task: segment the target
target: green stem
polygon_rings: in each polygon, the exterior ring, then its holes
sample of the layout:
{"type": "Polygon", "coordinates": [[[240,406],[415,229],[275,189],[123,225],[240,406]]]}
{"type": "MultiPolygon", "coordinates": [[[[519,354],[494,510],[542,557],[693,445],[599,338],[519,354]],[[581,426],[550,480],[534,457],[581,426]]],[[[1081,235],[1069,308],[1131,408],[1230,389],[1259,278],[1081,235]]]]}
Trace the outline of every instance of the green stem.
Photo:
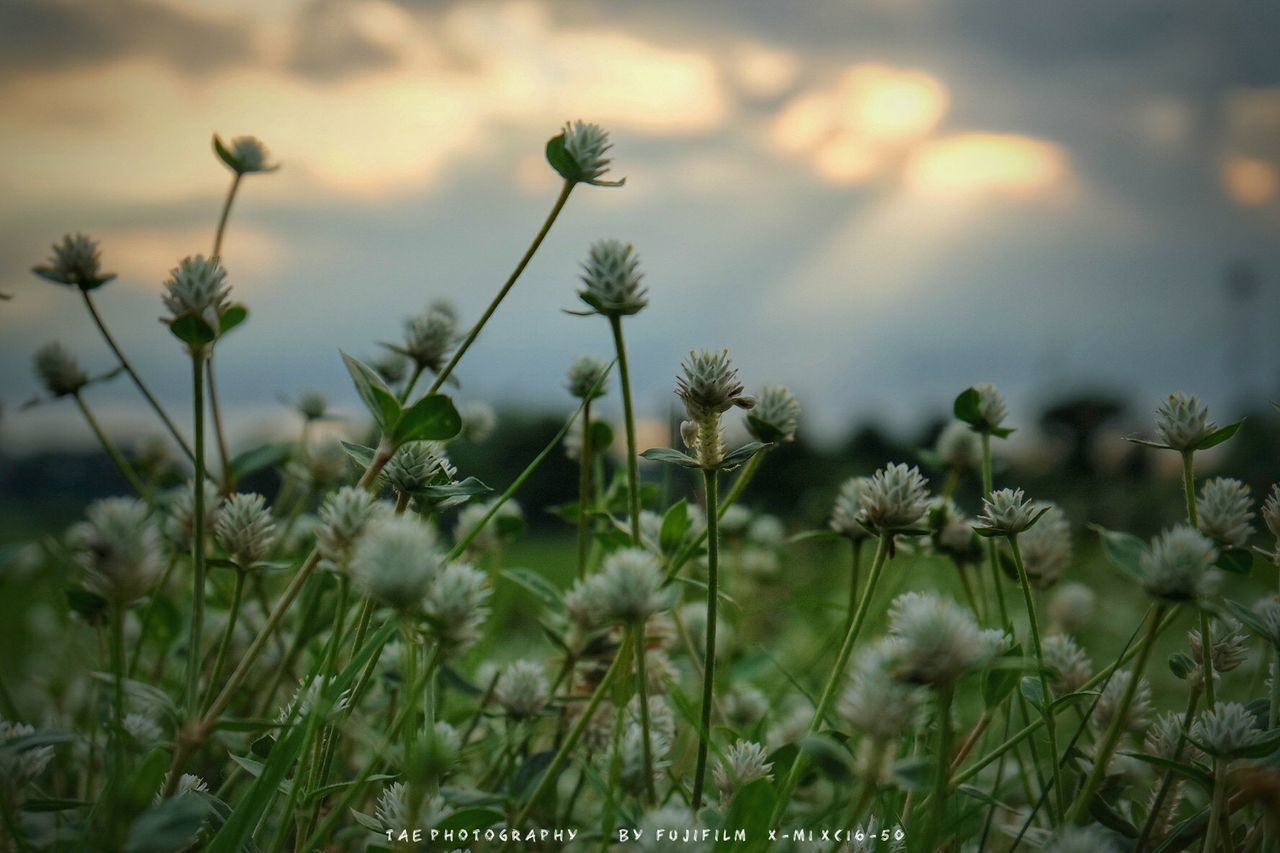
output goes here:
{"type": "MultiPolygon", "coordinates": [[[[1004,595],[998,557],[997,545],[994,539],[987,540],[988,561],[990,572],[1001,619],[1001,626],[1008,634],[1013,632],[1004,595]]],[[[993,488],[992,456],[990,442],[990,433],[981,432],[982,456],[981,478],[982,477],[983,501],[990,500],[993,488]]]]}
{"type": "Polygon", "coordinates": [[[935,844],[942,826],[942,820],[949,788],[951,739],[951,726],[950,715],[954,692],[953,685],[944,685],[937,688],[937,764],[934,774],[931,804],[925,835],[926,843],[920,848],[926,850],[943,849],[935,844]]]}
{"type": "Polygon", "coordinates": [[[1194,450],[1187,450],[1182,452],[1184,494],[1188,519],[1191,527],[1198,527],[1198,516],[1195,489],[1194,458],[1194,450]]]}
{"type": "MultiPolygon", "coordinates": [[[[226,625],[221,638],[210,677],[208,690],[211,694],[218,682],[227,653],[232,641],[239,615],[246,576],[246,571],[238,567],[236,569],[231,601],[229,607],[226,625]]],[[[213,698],[209,695],[206,695],[206,703],[213,698]]]]}
{"type": "Polygon", "coordinates": [[[177,564],[177,553],[171,555],[159,580],[152,592],[141,617],[139,631],[127,671],[129,676],[133,677],[140,659],[142,650],[149,631],[157,599],[162,595],[177,564]]]}
{"type": "Polygon", "coordinates": [[[594,508],[591,485],[591,418],[590,397],[584,401],[581,443],[579,457],[579,494],[577,542],[578,550],[578,579],[585,578],[590,544],[590,508],[594,508]]]}
{"type": "MultiPolygon", "coordinates": [[[[767,451],[763,449],[747,462],[728,493],[719,500],[718,518],[723,519],[726,511],[736,503],[758,469],[762,458],[767,451]]],[[[694,554],[705,543],[708,531],[704,528],[693,540],[688,543],[670,560],[666,572],[667,580],[673,579],[694,554]]]]}
{"type": "Polygon", "coordinates": [[[1227,769],[1226,762],[1219,758],[1215,758],[1213,764],[1214,778],[1210,813],[1203,846],[1202,853],[1214,853],[1218,845],[1219,824],[1222,818],[1226,787],[1226,775],[1227,769]]]}
{"type": "Polygon", "coordinates": [[[705,511],[708,531],[707,546],[708,584],[703,669],[703,685],[698,747],[692,800],[694,812],[701,808],[705,780],[714,696],[714,682],[716,655],[716,638],[717,626],[719,541],[718,532],[718,471],[704,468],[705,511]]]}
{"type": "Polygon", "coordinates": [[[222,475],[221,491],[225,494],[230,494],[234,488],[234,478],[229,465],[229,458],[216,386],[212,352],[210,352],[205,364],[209,402],[222,475]]]}
{"type": "Polygon", "coordinates": [[[194,455],[191,449],[178,431],[176,426],[125,356],[111,333],[106,326],[97,309],[90,292],[81,291],[86,306],[96,326],[123,369],[129,376],[189,460],[194,460],[194,455]]]}
{"type": "Polygon", "coordinates": [[[1016,535],[1007,537],[1018,573],[1038,667],[1042,697],[1041,713],[1045,723],[1051,755],[1052,779],[1056,808],[1051,810],[1054,826],[1060,821],[1065,808],[1063,789],[1059,766],[1059,752],[1053,708],[1053,699],[1048,672],[1044,661],[1040,631],[1032,592],[1016,535]]]}
{"type": "Polygon", "coordinates": [[[1105,734],[1104,739],[1094,756],[1092,768],[1066,819],[1072,823],[1079,823],[1101,783],[1112,756],[1123,732],[1129,709],[1135,696],[1167,606],[1161,602],[1156,607],[1138,649],[1136,660],[1123,694],[1105,734]]]}
{"type": "Polygon", "coordinates": [[[860,569],[863,539],[851,540],[851,559],[849,593],[845,625],[846,631],[853,622],[857,608],[858,598],[860,569]]]}
{"type": "Polygon", "coordinates": [[[1201,650],[1203,687],[1208,710],[1213,710],[1215,706],[1215,694],[1213,660],[1212,637],[1209,613],[1204,607],[1198,607],[1198,614],[1201,650]]]}
{"type": "Polygon", "coordinates": [[[458,363],[473,343],[483,328],[524,270],[543,241],[563,208],[575,184],[566,180],[554,205],[534,239],[503,286],[495,296],[480,318],[456,350],[448,363],[436,376],[427,394],[437,393],[452,373],[458,363]]]}
{"type": "MultiPolygon", "coordinates": [[[[408,686],[416,683],[418,663],[417,642],[412,626],[406,619],[402,626],[404,650],[402,661],[403,671],[402,683],[408,686]]],[[[404,717],[404,726],[400,733],[410,751],[416,743],[416,735],[418,726],[417,713],[420,696],[418,691],[404,694],[402,698],[404,717]]]]}
{"type": "MultiPolygon", "coordinates": [[[[127,612],[124,605],[116,605],[112,614],[110,650],[114,688],[112,716],[113,731],[112,736],[113,751],[112,788],[118,803],[122,795],[122,789],[125,784],[125,761],[127,754],[123,721],[125,704],[124,622],[127,612]]],[[[112,809],[112,821],[115,821],[115,809],[112,809]]]]}
{"type": "Polygon", "coordinates": [[[242,172],[236,171],[224,202],[216,230],[212,255],[214,259],[220,259],[221,247],[231,208],[235,198],[243,176],[242,172]]]}
{"type": "Polygon", "coordinates": [[[645,626],[642,620],[630,628],[633,638],[637,676],[637,689],[642,731],[642,748],[647,802],[651,807],[656,801],[656,793],[653,766],[650,716],[648,704],[648,694],[645,639],[645,626]]]}
{"type": "Polygon", "coordinates": [[[610,315],[609,319],[613,335],[620,374],[620,382],[623,401],[627,449],[628,487],[630,522],[633,544],[640,547],[640,505],[638,463],[635,423],[631,384],[621,317],[617,315],[610,315]]]}
{"type": "Polygon", "coordinates": [[[146,499],[150,496],[148,490],[138,477],[130,464],[123,456],[106,435],[86,404],[80,392],[76,391],[71,394],[90,428],[109,457],[138,496],[146,499]]]}
{"type": "MultiPolygon", "coordinates": [[[[1161,784],[1153,801],[1134,849],[1138,853],[1144,850],[1157,824],[1161,819],[1164,803],[1175,781],[1173,772],[1167,769],[1162,772],[1161,784]]],[[[1173,762],[1180,761],[1195,714],[1199,699],[1200,691],[1194,687],[1190,690],[1187,706],[1185,710],[1179,735],[1172,758],[1173,762]]]]}
{"type": "Polygon", "coordinates": [[[416,362],[408,380],[399,395],[399,402],[403,405],[407,402],[408,398],[419,379],[424,369],[423,365],[416,362]]]}
{"type": "Polygon", "coordinates": [[[206,516],[205,509],[204,420],[203,353],[192,353],[192,366],[195,468],[193,488],[193,518],[192,557],[194,590],[186,676],[186,706],[189,717],[198,714],[200,670],[202,648],[206,574],[205,557],[206,516]]]}
{"type": "MultiPolygon", "coordinates": [[[[838,652],[837,659],[818,702],[807,733],[812,734],[818,731],[830,710],[857,639],[865,622],[869,607],[884,567],[888,560],[893,537],[889,531],[881,531],[867,582],[854,617],[847,629],[838,652]]],[[[779,792],[769,826],[778,826],[804,769],[803,755],[797,755],[779,792]]]]}

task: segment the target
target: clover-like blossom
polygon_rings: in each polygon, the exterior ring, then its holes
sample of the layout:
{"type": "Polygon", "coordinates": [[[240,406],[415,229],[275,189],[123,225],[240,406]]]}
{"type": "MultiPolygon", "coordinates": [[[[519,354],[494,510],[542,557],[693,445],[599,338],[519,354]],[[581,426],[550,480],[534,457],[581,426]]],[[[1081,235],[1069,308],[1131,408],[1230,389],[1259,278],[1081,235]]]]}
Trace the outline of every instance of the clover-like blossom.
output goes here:
{"type": "Polygon", "coordinates": [[[1198,444],[1216,430],[1216,424],[1211,420],[1208,408],[1200,403],[1197,397],[1180,392],[1176,392],[1168,397],[1157,410],[1155,422],[1155,430],[1157,438],[1170,448],[1181,451],[1193,450],[1198,444]]]}

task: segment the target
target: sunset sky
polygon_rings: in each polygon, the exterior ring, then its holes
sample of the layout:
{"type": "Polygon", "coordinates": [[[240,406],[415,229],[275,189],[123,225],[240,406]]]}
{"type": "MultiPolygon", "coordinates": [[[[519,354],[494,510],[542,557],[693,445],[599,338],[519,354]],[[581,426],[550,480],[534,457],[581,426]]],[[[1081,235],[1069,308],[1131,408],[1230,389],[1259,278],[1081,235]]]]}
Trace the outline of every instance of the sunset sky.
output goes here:
{"type": "MultiPolygon", "coordinates": [[[[580,187],[526,275],[462,366],[460,399],[530,402],[567,409],[562,372],[576,354],[611,350],[605,321],[572,317],[578,264],[594,238],[629,239],[643,258],[652,306],[628,323],[639,405],[651,417],[663,414],[681,357],[692,347],[730,347],[748,385],[790,383],[821,433],[836,435],[854,418],[901,422],[945,410],[956,391],[978,380],[999,383],[1021,413],[1072,387],[1114,388],[1154,407],[1162,393],[1183,388],[1225,407],[1247,392],[1264,399],[1280,392],[1280,63],[1280,6],[1239,0],[1208,4],[1193,0],[848,0],[844,2],[389,2],[385,0],[132,0],[77,3],[11,0],[0,9],[0,253],[0,333],[2,434],[27,444],[84,437],[66,406],[16,411],[36,390],[29,357],[45,341],[62,340],[95,372],[112,365],[76,295],[29,274],[63,232],[83,231],[102,241],[104,264],[120,278],[96,294],[108,321],[170,409],[187,410],[187,366],[178,344],[158,323],[161,280],[182,256],[208,251],[228,174],[209,149],[210,134],[260,136],[283,166],[276,174],[246,178],[223,249],[235,294],[251,308],[250,322],[218,347],[222,394],[240,432],[260,430],[283,412],[277,397],[319,388],[351,412],[357,407],[337,350],[368,357],[399,334],[402,317],[443,296],[470,322],[483,308],[540,224],[559,186],[541,151],[566,118],[594,120],[612,131],[620,190],[580,187]],[[1228,303],[1225,271],[1236,262],[1251,264],[1261,286],[1252,306],[1228,303]],[[1232,373],[1232,357],[1256,359],[1232,373]]],[[[125,378],[88,392],[116,429],[131,429],[138,399],[125,378]]]]}

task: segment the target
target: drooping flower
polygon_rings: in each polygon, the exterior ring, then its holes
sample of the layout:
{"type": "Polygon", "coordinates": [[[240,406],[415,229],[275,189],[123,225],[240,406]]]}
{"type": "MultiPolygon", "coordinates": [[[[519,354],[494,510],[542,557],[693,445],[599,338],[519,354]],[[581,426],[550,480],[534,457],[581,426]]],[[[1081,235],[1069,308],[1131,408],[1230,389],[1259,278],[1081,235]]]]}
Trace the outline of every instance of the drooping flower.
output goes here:
{"type": "Polygon", "coordinates": [[[791,390],[784,386],[764,386],[756,399],[756,404],[747,418],[748,428],[753,437],[764,443],[782,443],[794,441],[801,413],[801,407],[791,390]]]}
{"type": "Polygon", "coordinates": [[[217,517],[214,533],[219,544],[241,570],[247,570],[267,556],[276,542],[276,529],[271,513],[267,510],[263,496],[259,494],[234,494],[225,501],[217,517]]]}
{"type": "Polygon", "coordinates": [[[879,470],[868,480],[862,493],[861,508],[858,518],[864,525],[885,533],[921,527],[928,508],[928,498],[927,481],[914,466],[910,467],[904,464],[891,464],[879,470]]]}
{"type": "Polygon", "coordinates": [[[739,738],[725,753],[714,769],[713,774],[722,803],[729,803],[737,791],[749,784],[760,779],[772,779],[772,764],[767,759],[767,752],[761,744],[739,738]]]}
{"type": "Polygon", "coordinates": [[[567,388],[572,396],[580,400],[600,398],[607,392],[607,372],[610,366],[608,362],[591,355],[584,355],[576,359],[571,365],[568,372],[567,388]]]}
{"type": "Polygon", "coordinates": [[[358,586],[380,601],[402,612],[416,609],[422,602],[430,586],[441,570],[442,558],[437,549],[435,537],[427,526],[407,518],[393,517],[380,520],[368,529],[356,546],[350,561],[350,571],[358,586]]]}
{"type": "Polygon", "coordinates": [[[65,235],[60,243],[53,244],[51,256],[46,264],[36,266],[31,269],[36,275],[55,283],[78,288],[87,292],[95,289],[116,278],[116,274],[101,272],[99,243],[80,233],[73,235],[65,235]]]}
{"type": "Polygon", "coordinates": [[[550,701],[550,687],[543,666],[537,662],[519,659],[503,669],[494,686],[493,697],[509,716],[517,720],[531,719],[541,713],[550,701]]]}
{"type": "Polygon", "coordinates": [[[99,500],[90,505],[86,513],[86,521],[74,525],[68,535],[69,542],[81,565],[88,571],[88,585],[109,601],[119,606],[126,606],[144,596],[154,585],[162,570],[160,533],[146,504],[136,499],[115,497],[99,500]]]}
{"type": "Polygon", "coordinates": [[[1249,486],[1234,478],[1216,478],[1206,481],[1202,487],[1198,503],[1198,518],[1200,530],[1225,548],[1244,548],[1252,532],[1251,520],[1255,517],[1251,509],[1251,496],[1249,486]]]}
{"type": "Polygon", "coordinates": [[[1179,392],[1170,395],[1156,412],[1155,429],[1158,439],[1170,448],[1181,451],[1193,450],[1197,445],[1216,430],[1216,425],[1210,418],[1208,408],[1200,404],[1197,397],[1179,392]]]}
{"type": "Polygon", "coordinates": [[[45,345],[37,351],[34,360],[35,370],[46,390],[55,397],[60,397],[75,394],[89,382],[89,378],[76,359],[61,343],[54,342],[45,345]]]}
{"type": "Polygon", "coordinates": [[[595,242],[590,246],[587,258],[583,263],[580,278],[584,286],[577,295],[595,311],[605,316],[618,317],[636,314],[648,304],[647,289],[642,286],[643,273],[640,268],[638,255],[632,245],[616,239],[603,239],[595,242]]]}
{"type": "Polygon", "coordinates": [[[1182,525],[1166,531],[1155,538],[1140,560],[1144,587],[1152,597],[1170,601],[1184,601],[1194,599],[1203,592],[1209,570],[1215,565],[1218,553],[1212,542],[1196,529],[1182,525]]]}
{"type": "Polygon", "coordinates": [[[989,498],[983,499],[983,512],[979,517],[979,523],[992,532],[1005,536],[1014,536],[1027,530],[1036,521],[1038,509],[1031,500],[1026,498],[1023,490],[1003,488],[992,492],[989,498]]]}

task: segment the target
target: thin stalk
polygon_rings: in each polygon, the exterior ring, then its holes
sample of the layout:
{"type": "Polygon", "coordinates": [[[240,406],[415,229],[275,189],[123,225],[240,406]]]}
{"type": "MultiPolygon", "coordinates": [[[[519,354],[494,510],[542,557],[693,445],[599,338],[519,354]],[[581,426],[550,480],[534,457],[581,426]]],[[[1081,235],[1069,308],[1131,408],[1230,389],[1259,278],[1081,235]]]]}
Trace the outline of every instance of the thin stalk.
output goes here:
{"type": "Polygon", "coordinates": [[[925,850],[942,849],[935,845],[940,830],[949,787],[951,739],[951,707],[955,688],[951,685],[944,685],[937,688],[937,739],[937,765],[935,769],[931,799],[932,803],[925,832],[926,843],[920,848],[925,850]]]}
{"type": "Polygon", "coordinates": [[[1213,710],[1215,706],[1215,694],[1213,660],[1212,639],[1209,612],[1203,607],[1198,607],[1199,630],[1201,641],[1202,674],[1206,704],[1208,710],[1213,710]]]}
{"type": "Polygon", "coordinates": [[[220,258],[221,247],[230,211],[242,179],[243,173],[236,171],[233,178],[223,205],[216,229],[212,255],[214,259],[220,258]]]}
{"type": "Polygon", "coordinates": [[[862,549],[863,543],[862,539],[851,540],[851,559],[849,593],[845,625],[846,631],[852,623],[857,609],[862,549]]]}
{"type": "Polygon", "coordinates": [[[165,568],[158,582],[154,588],[141,617],[139,631],[127,671],[132,679],[140,659],[143,646],[150,628],[156,601],[165,589],[177,563],[177,554],[170,556],[165,568]]]}
{"type": "MultiPolygon", "coordinates": [[[[1011,633],[1011,624],[1001,582],[1001,571],[999,565],[997,547],[995,539],[988,539],[987,546],[990,572],[1001,619],[1001,626],[1007,633],[1011,633]]],[[[992,458],[989,433],[983,431],[981,435],[982,455],[982,466],[981,471],[984,502],[990,499],[993,487],[992,458]]]]}
{"type": "Polygon", "coordinates": [[[566,180],[554,205],[534,239],[503,286],[495,296],[478,321],[455,351],[449,362],[436,376],[427,393],[432,394],[437,392],[452,373],[456,366],[476,339],[483,328],[524,270],[543,241],[563,208],[575,184],[566,180]]]}
{"type": "Polygon", "coordinates": [[[123,456],[106,435],[86,404],[80,392],[76,391],[71,394],[90,428],[109,457],[138,496],[145,499],[149,497],[149,492],[146,486],[140,480],[130,464],[123,456]]]}
{"type": "Polygon", "coordinates": [[[205,511],[204,420],[203,353],[192,353],[192,370],[195,468],[193,491],[193,517],[192,558],[194,591],[186,677],[186,706],[189,717],[198,714],[200,671],[204,614],[206,570],[205,561],[205,511]]]}
{"type": "Polygon", "coordinates": [[[1184,494],[1188,519],[1191,527],[1198,527],[1198,515],[1195,488],[1194,459],[1194,450],[1188,450],[1182,452],[1184,494]]]}
{"type": "MultiPolygon", "coordinates": [[[[247,572],[237,567],[235,571],[235,577],[226,625],[219,644],[213,668],[210,675],[208,692],[211,694],[218,682],[227,653],[232,641],[239,615],[247,572]]],[[[207,694],[205,698],[206,703],[211,700],[213,696],[207,694]]]]}
{"type": "Polygon", "coordinates": [[[110,653],[113,677],[112,739],[113,751],[112,783],[111,788],[119,798],[125,780],[125,762],[127,754],[125,743],[124,714],[125,703],[124,622],[127,611],[123,605],[115,605],[111,620],[110,653]]]}
{"type": "MultiPolygon", "coordinates": [[[[402,626],[404,649],[402,664],[404,672],[402,682],[407,686],[417,683],[418,656],[417,651],[417,643],[411,624],[406,619],[402,626]]],[[[403,695],[404,715],[404,726],[400,733],[410,751],[416,743],[417,721],[417,710],[419,703],[419,691],[403,695]]]]}
{"type": "Polygon", "coordinates": [[[209,402],[222,476],[221,491],[225,494],[230,494],[234,488],[234,478],[229,465],[229,458],[216,386],[212,351],[205,364],[209,402]]]}
{"type": "Polygon", "coordinates": [[[424,365],[416,362],[408,380],[398,396],[399,401],[403,406],[407,401],[409,396],[419,380],[424,369],[424,365]]]}
{"type": "Polygon", "coordinates": [[[81,291],[86,306],[97,328],[122,367],[155,412],[188,459],[194,461],[194,455],[190,447],[178,431],[172,420],[142,380],[122,351],[103,321],[89,291],[81,291]]]}
{"type": "Polygon", "coordinates": [[[1018,573],[1023,595],[1038,668],[1042,694],[1042,716],[1045,722],[1051,755],[1052,777],[1056,808],[1052,809],[1052,821],[1055,825],[1060,821],[1065,808],[1062,782],[1059,767],[1059,752],[1053,708],[1053,696],[1043,655],[1040,631],[1032,592],[1016,535],[1007,537],[1018,573]]]}
{"type": "MultiPolygon", "coordinates": [[[[747,462],[729,490],[719,501],[719,519],[723,518],[728,509],[736,503],[758,469],[762,458],[767,451],[763,449],[747,462]]],[[[667,578],[672,579],[706,541],[707,533],[705,527],[694,539],[686,544],[670,561],[667,567],[667,578]]]]}
{"type": "Polygon", "coordinates": [[[707,544],[708,584],[703,669],[703,685],[698,747],[692,798],[694,812],[701,808],[705,780],[714,696],[718,592],[718,573],[719,551],[717,494],[718,490],[718,470],[704,469],[703,474],[708,535],[707,544]]]}
{"type": "Polygon", "coordinates": [[[1223,809],[1226,790],[1226,762],[1219,758],[1215,758],[1213,763],[1214,777],[1210,814],[1202,849],[1202,853],[1214,853],[1218,846],[1219,825],[1223,815],[1223,809]]]}
{"type": "MultiPolygon", "coordinates": [[[[612,683],[622,668],[626,659],[625,649],[619,648],[609,668],[591,696],[586,707],[553,757],[545,772],[541,775],[533,791],[520,809],[511,825],[517,828],[523,825],[533,807],[542,797],[560,773],[571,751],[575,747],[593,718],[612,683]]],[[[502,849],[510,849],[510,841],[502,849]]]]}
{"type": "Polygon", "coordinates": [[[630,522],[633,545],[640,546],[640,505],[638,463],[635,423],[631,385],[621,316],[610,314],[609,319],[614,340],[620,375],[621,392],[623,401],[627,449],[628,487],[630,522]]]}
{"type": "MultiPolygon", "coordinates": [[[[887,531],[881,531],[867,582],[853,620],[847,628],[833,668],[818,702],[813,718],[808,729],[809,735],[817,732],[829,711],[845,671],[854,646],[863,626],[882,571],[887,562],[893,535],[887,531]]],[[[775,826],[779,824],[804,768],[803,755],[797,755],[793,762],[782,786],[779,790],[776,804],[769,825],[775,826]]]]}
{"type": "Polygon", "coordinates": [[[1160,602],[1156,607],[1138,649],[1136,660],[1124,692],[1106,732],[1101,747],[1095,755],[1092,768],[1067,817],[1068,822],[1078,823],[1098,789],[1123,731],[1124,724],[1152,649],[1159,625],[1168,606],[1160,602]]]}
{"type": "MultiPolygon", "coordinates": [[[[1137,842],[1133,849],[1139,853],[1144,850],[1155,829],[1156,825],[1161,819],[1164,803],[1175,781],[1172,771],[1166,769],[1162,774],[1161,784],[1153,801],[1137,842]]],[[[1199,699],[1200,691],[1194,687],[1190,690],[1187,706],[1183,716],[1182,725],[1172,758],[1173,761],[1180,761],[1188,734],[1194,718],[1199,699]]]]}
{"type": "Polygon", "coordinates": [[[653,769],[653,765],[646,663],[645,626],[642,620],[630,628],[633,638],[637,676],[637,689],[642,731],[642,749],[647,801],[650,807],[657,801],[653,769]]]}
{"type": "Polygon", "coordinates": [[[590,441],[591,435],[591,416],[590,397],[584,401],[581,442],[579,456],[579,493],[577,542],[578,550],[578,578],[585,577],[591,541],[588,507],[594,505],[591,492],[591,473],[592,469],[590,441]]]}

